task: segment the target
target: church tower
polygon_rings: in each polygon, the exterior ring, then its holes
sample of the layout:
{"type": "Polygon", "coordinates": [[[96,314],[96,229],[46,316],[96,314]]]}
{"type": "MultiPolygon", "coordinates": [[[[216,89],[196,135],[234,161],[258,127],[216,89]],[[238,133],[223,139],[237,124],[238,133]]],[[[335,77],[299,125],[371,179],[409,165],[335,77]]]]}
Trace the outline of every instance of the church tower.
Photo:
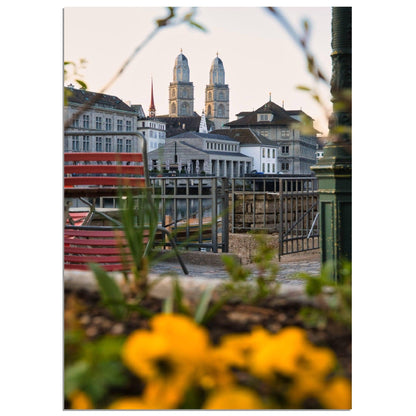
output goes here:
{"type": "Polygon", "coordinates": [[[210,71],[209,83],[206,87],[205,96],[205,113],[207,118],[215,123],[215,129],[221,129],[225,123],[229,123],[229,87],[225,83],[225,73],[222,60],[219,58],[217,52],[217,57],[213,60],[210,71]]]}
{"type": "Polygon", "coordinates": [[[189,81],[190,77],[190,73],[187,58],[183,55],[181,49],[181,53],[176,57],[173,73],[173,82],[170,83],[169,90],[169,117],[180,117],[193,116],[194,110],[194,90],[193,83],[189,81]]]}

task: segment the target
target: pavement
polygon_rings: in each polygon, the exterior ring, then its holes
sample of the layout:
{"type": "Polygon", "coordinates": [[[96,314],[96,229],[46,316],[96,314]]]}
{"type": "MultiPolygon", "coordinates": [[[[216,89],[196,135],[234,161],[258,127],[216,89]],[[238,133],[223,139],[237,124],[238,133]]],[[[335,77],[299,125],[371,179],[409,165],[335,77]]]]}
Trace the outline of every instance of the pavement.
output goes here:
{"type": "MultiPolygon", "coordinates": [[[[158,262],[151,267],[150,272],[158,275],[165,274],[175,274],[183,278],[196,279],[225,279],[229,276],[220,261],[212,261],[207,264],[202,260],[199,265],[195,262],[189,262],[184,260],[189,272],[188,277],[184,274],[178,262],[171,261],[167,262],[158,262]]],[[[319,275],[321,266],[320,262],[319,255],[307,255],[305,252],[305,256],[299,255],[286,258],[282,257],[281,261],[276,263],[279,267],[276,279],[278,282],[293,286],[297,286],[304,285],[305,281],[295,276],[300,273],[306,273],[312,275],[319,275]]],[[[257,273],[253,264],[244,266],[252,271],[252,279],[257,273]]]]}

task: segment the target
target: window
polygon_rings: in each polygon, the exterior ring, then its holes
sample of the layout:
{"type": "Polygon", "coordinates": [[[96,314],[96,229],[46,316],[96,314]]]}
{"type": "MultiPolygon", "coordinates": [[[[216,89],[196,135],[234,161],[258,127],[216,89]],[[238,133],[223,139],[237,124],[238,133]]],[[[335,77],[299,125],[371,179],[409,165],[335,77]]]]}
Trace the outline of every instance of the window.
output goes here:
{"type": "Polygon", "coordinates": [[[272,149],[272,158],[275,158],[275,149],[272,149]]]}
{"type": "Polygon", "coordinates": [[[281,169],[282,171],[286,171],[289,170],[289,163],[287,162],[282,162],[281,165],[281,169]]]}
{"type": "Polygon", "coordinates": [[[89,152],[90,148],[90,137],[88,136],[83,136],[83,141],[82,150],[85,152],[89,152]]]}
{"type": "Polygon", "coordinates": [[[288,154],[289,152],[289,146],[281,146],[281,150],[282,154],[288,154]]]}
{"type": "Polygon", "coordinates": [[[105,142],[105,151],[107,152],[111,152],[112,150],[112,141],[111,137],[106,137],[105,142]]]}
{"type": "Polygon", "coordinates": [[[123,129],[123,121],[121,120],[117,120],[117,131],[122,131],[123,129]]]}
{"type": "Polygon", "coordinates": [[[117,138],[117,150],[115,151],[120,152],[124,151],[123,150],[123,140],[121,138],[117,138]]]}
{"type": "Polygon", "coordinates": [[[270,170],[270,163],[267,163],[267,171],[269,174],[270,170]]]}
{"type": "Polygon", "coordinates": [[[270,148],[268,148],[267,151],[267,158],[270,158],[270,148]]]}
{"type": "Polygon", "coordinates": [[[97,152],[101,152],[103,150],[102,147],[102,137],[96,137],[95,146],[97,152]]]}
{"type": "Polygon", "coordinates": [[[290,130],[288,129],[282,129],[281,132],[281,137],[284,138],[289,138],[290,136],[290,130]]]}
{"type": "Polygon", "coordinates": [[[270,117],[269,119],[269,114],[258,114],[257,117],[257,121],[269,121],[270,117]]]}
{"type": "Polygon", "coordinates": [[[89,115],[85,115],[84,113],[83,118],[83,128],[87,129],[88,127],[89,129],[89,115]]]}
{"type": "Polygon", "coordinates": [[[126,139],[126,152],[132,152],[132,140],[130,139],[126,139]]]}
{"type": "Polygon", "coordinates": [[[275,173],[275,165],[273,162],[272,167],[272,173],[275,173]]]}
{"type": "Polygon", "coordinates": [[[264,159],[265,155],[265,148],[263,148],[262,151],[262,156],[264,159]]]}
{"type": "Polygon", "coordinates": [[[132,124],[130,120],[126,120],[126,131],[132,131],[132,124]]]}
{"type": "Polygon", "coordinates": [[[79,119],[74,119],[72,123],[72,126],[78,128],[79,126],[79,119]]]}
{"type": "Polygon", "coordinates": [[[106,127],[106,131],[111,131],[112,129],[112,122],[111,118],[107,118],[105,119],[106,127]]]}
{"type": "Polygon", "coordinates": [[[223,104],[220,104],[218,107],[218,117],[224,117],[225,112],[225,108],[223,104]]]}
{"type": "Polygon", "coordinates": [[[262,163],[262,172],[266,171],[265,170],[265,163],[262,163]]]}
{"type": "Polygon", "coordinates": [[[72,150],[75,152],[80,151],[80,149],[79,136],[72,136],[72,150]]]}
{"type": "Polygon", "coordinates": [[[97,130],[101,130],[102,128],[102,118],[100,117],[96,117],[96,128],[97,130]]]}

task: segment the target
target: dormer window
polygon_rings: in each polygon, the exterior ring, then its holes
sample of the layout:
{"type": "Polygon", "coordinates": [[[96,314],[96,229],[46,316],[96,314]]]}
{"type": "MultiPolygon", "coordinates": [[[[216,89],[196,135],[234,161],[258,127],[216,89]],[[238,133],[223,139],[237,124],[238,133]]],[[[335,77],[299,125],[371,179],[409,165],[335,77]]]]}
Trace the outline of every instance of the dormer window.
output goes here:
{"type": "Polygon", "coordinates": [[[258,114],[257,117],[257,121],[271,121],[272,117],[272,114],[271,114],[265,113],[267,114],[258,114]]]}

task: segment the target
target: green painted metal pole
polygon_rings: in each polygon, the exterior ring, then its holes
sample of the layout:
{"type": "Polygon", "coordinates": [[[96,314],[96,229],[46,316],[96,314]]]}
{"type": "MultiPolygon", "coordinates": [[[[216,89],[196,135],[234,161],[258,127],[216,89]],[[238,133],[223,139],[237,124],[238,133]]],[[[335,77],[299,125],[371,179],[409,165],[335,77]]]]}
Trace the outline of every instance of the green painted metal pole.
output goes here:
{"type": "Polygon", "coordinates": [[[352,18],[351,7],[333,7],[332,12],[332,67],[331,90],[333,106],[333,112],[329,125],[329,142],[324,148],[324,155],[312,169],[318,178],[321,258],[322,265],[328,264],[331,269],[331,278],[335,281],[341,281],[340,269],[344,260],[352,261],[352,196],[351,189],[352,177],[351,132],[352,121],[351,112],[351,61],[352,53],[351,48],[352,18]]]}

